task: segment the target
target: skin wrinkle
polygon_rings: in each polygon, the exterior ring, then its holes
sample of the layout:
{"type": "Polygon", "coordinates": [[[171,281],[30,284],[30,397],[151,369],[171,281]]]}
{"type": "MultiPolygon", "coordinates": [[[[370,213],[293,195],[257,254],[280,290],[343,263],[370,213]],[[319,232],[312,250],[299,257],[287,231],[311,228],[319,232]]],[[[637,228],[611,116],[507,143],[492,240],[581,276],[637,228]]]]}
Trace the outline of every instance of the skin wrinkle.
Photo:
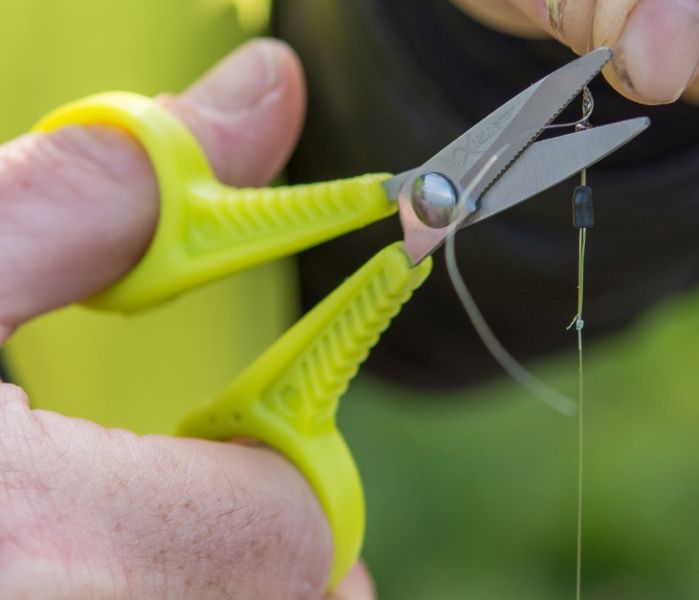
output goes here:
{"type": "Polygon", "coordinates": [[[598,0],[591,0],[592,2],[588,24],[587,31],[586,52],[590,52],[593,47],[594,43],[594,22],[595,16],[597,9],[598,0]]]}
{"type": "MultiPolygon", "coordinates": [[[[232,503],[233,508],[223,513],[219,514],[219,518],[224,514],[233,514],[237,512],[236,507],[239,506],[237,498],[239,493],[233,485],[228,474],[218,459],[216,463],[224,480],[228,487],[229,501],[232,503]]],[[[249,503],[250,509],[247,513],[247,518],[245,524],[238,528],[246,528],[254,521],[255,515],[255,509],[251,502],[249,503]]],[[[242,490],[244,494],[246,490],[242,490]]]]}
{"type": "Polygon", "coordinates": [[[194,472],[194,466],[197,459],[196,453],[190,449],[189,454],[189,460],[187,461],[186,474],[184,485],[185,491],[189,491],[192,487],[193,476],[194,472]]]}
{"type": "Polygon", "coordinates": [[[12,411],[4,410],[0,411],[3,415],[2,429],[10,433],[1,437],[0,444],[0,454],[4,459],[5,466],[2,471],[7,474],[12,473],[18,477],[13,489],[19,489],[39,491],[45,493],[50,491],[48,484],[40,480],[33,457],[28,460],[27,456],[40,441],[34,439],[33,430],[35,422],[27,405],[26,396],[20,388],[7,384],[2,384],[6,396],[3,402],[5,404],[4,408],[11,407],[12,411]],[[27,460],[31,462],[28,470],[27,460]]]}
{"type": "MultiPolygon", "coordinates": [[[[590,5],[588,11],[589,15],[585,26],[585,30],[587,34],[585,37],[585,47],[579,49],[579,53],[590,52],[594,46],[595,15],[597,12],[597,0],[588,0],[590,5]]],[[[567,30],[567,24],[562,27],[567,30]]],[[[563,18],[565,21],[565,14],[563,18]]],[[[563,1],[567,3],[567,0],[563,1]]]]}
{"type": "Polygon", "coordinates": [[[550,24],[553,30],[560,35],[563,35],[562,27],[563,19],[563,15],[565,4],[565,0],[546,0],[550,24]]]}
{"type": "Polygon", "coordinates": [[[559,16],[558,29],[561,35],[565,35],[566,23],[566,16],[567,0],[559,0],[559,16]]]}
{"type": "MultiPolygon", "coordinates": [[[[294,585],[295,583],[295,595],[300,599],[307,598],[310,589],[313,589],[313,583],[303,578],[300,572],[300,567],[297,565],[295,569],[289,574],[289,580],[293,590],[294,585]]],[[[298,541],[299,552],[303,552],[306,547],[308,546],[312,547],[313,541],[307,528],[301,528],[299,543],[298,541]]],[[[309,518],[308,508],[304,513],[304,521],[309,518]]]]}
{"type": "Polygon", "coordinates": [[[228,510],[221,512],[218,514],[218,518],[221,518],[234,513],[250,508],[250,505],[245,505],[241,506],[238,506],[228,510]]]}
{"type": "Polygon", "coordinates": [[[37,512],[41,507],[41,503],[48,501],[49,509],[56,511],[56,514],[60,514],[60,509],[53,501],[52,489],[50,489],[48,484],[42,481],[42,471],[35,456],[35,449],[41,447],[44,442],[36,436],[35,432],[36,422],[26,404],[27,400],[23,393],[21,393],[22,411],[25,414],[28,427],[23,427],[17,438],[20,446],[24,446],[17,455],[23,456],[24,460],[20,466],[21,470],[26,470],[30,481],[41,482],[41,485],[45,487],[40,494],[35,497],[28,500],[29,506],[34,505],[32,508],[37,512]]]}
{"type": "Polygon", "coordinates": [[[624,27],[633,8],[637,5],[639,0],[633,0],[633,4],[629,6],[628,3],[626,9],[617,15],[615,19],[610,22],[606,19],[603,21],[602,17],[608,17],[607,12],[599,11],[595,11],[595,17],[593,25],[593,42],[595,47],[604,46],[614,47],[624,27]],[[598,31],[602,26],[602,22],[604,22],[606,30],[603,35],[599,32],[601,37],[597,36],[598,31]]]}
{"type": "Polygon", "coordinates": [[[144,179],[153,176],[152,167],[143,148],[127,131],[104,125],[91,125],[79,126],[71,125],[60,130],[61,135],[48,136],[51,141],[47,146],[51,151],[54,164],[60,164],[66,153],[80,162],[80,172],[94,176],[101,177],[105,175],[115,184],[120,184],[125,177],[144,179]],[[102,152],[103,148],[112,148],[115,143],[130,144],[130,151],[114,156],[110,153],[102,152]],[[108,161],[105,156],[111,157],[108,161]]]}
{"type": "MultiPolygon", "coordinates": [[[[640,93],[630,74],[630,70],[627,66],[627,62],[623,54],[623,44],[622,49],[618,51],[621,56],[613,61],[620,80],[639,98],[645,98],[640,93]]],[[[699,2],[692,0],[666,0],[663,4],[669,4],[674,8],[685,10],[688,19],[695,21],[699,21],[699,2]]],[[[636,0],[633,5],[627,12],[625,16],[624,22],[619,31],[623,32],[628,22],[644,0],[636,0]]],[[[684,97],[691,97],[697,85],[692,86],[692,82],[697,72],[699,72],[699,63],[693,74],[684,84],[686,93],[684,97]]],[[[617,41],[621,38],[621,34],[614,40],[617,41]]]]}
{"type": "Polygon", "coordinates": [[[596,0],[590,0],[570,2],[566,0],[545,0],[545,5],[548,23],[551,30],[551,34],[561,42],[572,48],[576,53],[581,54],[589,51],[592,47],[592,33],[594,16],[597,4],[596,0]]]}
{"type": "MultiPolygon", "coordinates": [[[[158,97],[158,102],[180,117],[191,129],[200,131],[214,150],[214,156],[228,156],[228,150],[234,144],[239,146],[239,152],[244,152],[247,145],[243,142],[259,138],[260,134],[257,130],[248,128],[243,130],[235,124],[243,123],[262,113],[268,113],[275,104],[279,104],[288,98],[289,90],[284,81],[278,81],[275,85],[267,90],[253,106],[237,108],[233,114],[225,113],[217,108],[197,103],[194,99],[183,96],[162,95],[158,97]],[[248,140],[240,140],[244,136],[248,136],[248,140]],[[233,130],[235,136],[230,135],[233,130]]],[[[253,180],[245,172],[239,172],[234,163],[230,162],[213,161],[212,167],[217,178],[221,180],[246,180],[246,184],[252,186],[261,185],[272,177],[282,167],[285,157],[280,155],[277,161],[269,162],[267,169],[256,174],[253,180]]]]}
{"type": "Polygon", "coordinates": [[[19,139],[17,143],[12,145],[9,152],[5,152],[0,163],[0,206],[4,206],[20,195],[29,191],[31,187],[31,178],[27,176],[28,170],[23,167],[26,163],[25,150],[25,146],[19,139]]]}
{"type": "MultiPolygon", "coordinates": [[[[254,107],[238,111],[235,115],[226,117],[214,111],[209,116],[208,120],[214,141],[219,149],[220,154],[224,154],[226,148],[230,147],[233,142],[230,135],[230,122],[242,122],[250,118],[254,114],[269,110],[273,105],[278,103],[285,98],[286,92],[281,85],[268,90],[254,107]]],[[[270,164],[268,171],[260,173],[252,185],[260,185],[280,169],[282,165],[281,161],[270,164]]],[[[260,137],[260,133],[253,129],[245,129],[242,135],[248,138],[242,142],[244,144],[260,137]]],[[[234,165],[229,165],[228,170],[233,169],[234,165]]],[[[239,135],[236,142],[241,143],[239,135]]],[[[235,176],[236,180],[243,175],[235,176]]]]}
{"type": "Polygon", "coordinates": [[[40,432],[42,445],[48,446],[47,451],[47,459],[49,456],[53,465],[61,465],[64,459],[70,455],[70,448],[63,449],[54,437],[52,429],[45,424],[44,419],[41,418],[42,414],[40,411],[27,410],[33,426],[40,432]]]}
{"type": "Polygon", "coordinates": [[[634,83],[630,77],[626,63],[625,53],[623,48],[616,52],[612,60],[617,76],[622,83],[634,93],[637,93],[634,83]]]}
{"type": "MultiPolygon", "coordinates": [[[[116,556],[121,556],[119,563],[128,563],[125,559],[137,557],[147,565],[149,561],[157,567],[161,566],[148,551],[150,544],[140,544],[141,540],[157,539],[158,532],[141,530],[134,538],[124,537],[127,532],[121,527],[120,523],[138,522],[147,508],[153,492],[153,478],[146,482],[140,480],[142,476],[138,469],[127,466],[133,463],[135,468],[138,461],[133,452],[133,443],[127,443],[136,440],[137,436],[123,430],[107,431],[110,445],[123,446],[117,442],[126,439],[126,452],[113,453],[111,448],[107,448],[108,463],[118,465],[126,465],[127,478],[109,477],[105,479],[103,495],[112,500],[109,504],[113,504],[115,508],[106,511],[104,521],[115,521],[110,529],[111,535],[110,546],[118,548],[126,548],[127,552],[115,552],[116,556]],[[134,490],[138,490],[137,498],[130,498],[134,490]],[[125,511],[118,509],[124,505],[130,508],[125,511]]],[[[127,573],[130,588],[139,584],[144,586],[151,585],[148,578],[139,579],[138,574],[127,573]]],[[[174,512],[180,500],[178,496],[174,507],[170,500],[160,506],[167,506],[170,513],[174,512]]],[[[159,520],[160,526],[169,521],[168,514],[159,520]]],[[[147,454],[152,454],[152,449],[146,445],[147,454]]],[[[162,570],[156,568],[156,573],[162,574],[162,570]]],[[[96,506],[95,510],[99,511],[101,507],[96,506]]],[[[152,547],[158,547],[156,542],[152,547]]],[[[110,573],[114,569],[109,567],[110,573]]]]}
{"type": "MultiPolygon", "coordinates": [[[[207,535],[204,537],[208,538],[200,543],[197,539],[190,540],[191,544],[196,548],[201,548],[201,550],[195,550],[195,554],[199,557],[197,560],[211,561],[213,557],[209,542],[211,539],[215,539],[217,535],[220,537],[222,531],[226,531],[229,536],[232,533],[231,528],[226,528],[225,525],[219,525],[214,528],[206,521],[207,535]]],[[[194,503],[190,503],[174,507],[163,517],[166,521],[169,515],[173,515],[179,510],[191,511],[195,508],[194,503]]],[[[225,471],[222,471],[224,476],[223,479],[227,484],[230,490],[236,491],[232,482],[225,471]]],[[[251,522],[248,518],[233,529],[240,529],[248,526],[251,522]]],[[[163,503],[160,508],[164,508],[167,503],[163,503]]],[[[266,554],[266,548],[263,548],[263,555],[266,554]]]]}
{"type": "MultiPolygon", "coordinates": [[[[85,186],[85,180],[94,180],[106,185],[111,185],[116,189],[121,187],[124,175],[128,173],[131,182],[134,187],[142,188],[145,183],[148,189],[147,195],[152,199],[148,205],[157,206],[157,187],[153,185],[154,179],[149,162],[144,156],[140,145],[132,141],[129,151],[118,154],[129,158],[121,160],[121,168],[116,168],[103,157],[114,153],[109,151],[118,141],[122,144],[131,139],[120,131],[101,126],[92,126],[89,133],[77,127],[67,128],[49,137],[50,142],[43,145],[50,149],[49,166],[55,171],[51,181],[59,181],[64,188],[52,189],[49,193],[52,200],[60,201],[60,198],[68,198],[72,203],[77,198],[80,203],[88,207],[92,204],[86,194],[86,189],[94,189],[94,185],[85,186]],[[67,177],[57,174],[66,155],[73,157],[78,163],[70,174],[80,174],[79,178],[67,177]],[[90,140],[89,151],[85,146],[85,140],[90,140]],[[112,181],[104,181],[105,175],[112,181]]],[[[134,262],[146,250],[147,244],[134,259],[134,262]]],[[[109,242],[118,242],[119,238],[115,236],[109,242]]],[[[35,169],[36,165],[33,158],[31,168],[35,169]]]]}
{"type": "MultiPolygon", "coordinates": [[[[12,403],[15,409],[12,413],[4,412],[5,418],[4,427],[14,434],[0,437],[0,447],[5,449],[10,439],[27,446],[27,450],[15,455],[15,460],[19,457],[24,458],[19,468],[26,473],[28,464],[32,474],[27,483],[8,489],[6,485],[2,487],[7,499],[3,522],[7,524],[14,524],[14,530],[3,535],[4,541],[15,540],[14,560],[21,556],[33,564],[39,560],[52,559],[56,556],[64,556],[63,560],[69,560],[75,556],[83,557],[88,554],[79,550],[71,540],[60,535],[60,531],[69,519],[64,506],[55,500],[55,488],[58,482],[50,486],[47,482],[55,480],[55,476],[46,479],[43,472],[47,470],[55,474],[52,462],[36,459],[37,450],[46,444],[40,435],[42,431],[38,419],[34,418],[27,405],[22,393],[6,384],[2,390],[5,395],[5,404],[12,403]],[[11,400],[7,399],[7,393],[16,397],[11,400]],[[27,495],[28,491],[35,492],[27,495]],[[20,512],[15,509],[21,507],[20,512]]],[[[5,563],[13,558],[7,556],[7,546],[5,543],[5,563]]]]}
{"type": "Polygon", "coordinates": [[[76,169],[85,175],[85,179],[91,179],[97,174],[96,163],[92,160],[88,160],[86,155],[81,149],[76,156],[75,151],[78,147],[72,137],[75,133],[75,127],[69,127],[48,136],[38,144],[38,134],[28,138],[29,146],[23,156],[22,162],[15,165],[13,172],[24,170],[28,173],[37,169],[44,172],[44,182],[51,182],[48,194],[44,183],[40,192],[47,195],[54,201],[58,203],[67,197],[74,203],[76,198],[84,200],[85,188],[84,182],[79,184],[71,178],[63,176],[63,165],[66,155],[71,156],[76,163],[76,169]]]}
{"type": "MultiPolygon", "coordinates": [[[[161,443],[160,437],[156,436],[141,438],[130,432],[126,432],[128,438],[133,437],[134,442],[140,441],[146,448],[152,458],[152,462],[156,470],[152,479],[160,485],[166,486],[173,479],[177,476],[180,464],[180,460],[166,444],[161,443]]],[[[129,451],[129,459],[135,463],[138,461],[136,449],[131,443],[127,444],[129,451]]]]}
{"type": "MultiPolygon", "coordinates": [[[[517,13],[518,17],[531,23],[531,26],[535,28],[535,30],[530,32],[530,36],[534,39],[539,39],[547,35],[541,26],[533,20],[529,18],[526,12],[520,4],[512,0],[508,0],[508,3],[511,9],[517,13]],[[535,31],[536,35],[533,35],[535,31]]],[[[541,0],[541,13],[546,12],[548,15],[548,9],[546,5],[547,0],[541,0]]]]}
{"type": "MultiPolygon", "coordinates": [[[[88,262],[80,242],[85,236],[85,223],[93,221],[97,224],[92,235],[100,237],[105,245],[120,244],[123,234],[109,225],[110,219],[128,213],[133,226],[139,225],[134,221],[144,211],[127,212],[120,203],[108,201],[118,195],[116,190],[124,185],[113,173],[100,172],[99,159],[90,160],[81,144],[87,144],[86,140],[95,137],[103,140],[89,147],[95,150],[89,154],[113,153],[115,141],[118,137],[123,145],[125,137],[120,132],[104,130],[78,134],[78,130],[68,128],[49,135],[32,134],[4,146],[0,159],[2,177],[0,183],[4,229],[8,227],[8,217],[15,230],[21,234],[14,243],[3,235],[3,250],[14,248],[21,256],[43,254],[42,261],[22,261],[23,276],[16,279],[29,288],[14,291],[20,298],[31,290],[31,282],[41,278],[32,276],[32,269],[50,267],[64,279],[63,287],[70,287],[70,280],[81,278],[88,262]],[[58,253],[55,248],[53,238],[45,233],[51,226],[64,232],[65,243],[58,253]],[[102,186],[106,189],[97,203],[91,196],[90,190],[102,186]],[[75,212],[74,206],[80,206],[80,220],[69,213],[75,212]],[[33,248],[33,252],[24,249],[29,243],[33,248]],[[71,162],[66,169],[66,158],[71,162]]],[[[3,315],[3,322],[20,320],[25,303],[4,297],[2,305],[15,307],[13,315],[3,315]]],[[[145,189],[137,172],[149,169],[130,159],[118,159],[120,153],[115,153],[119,163],[132,164],[137,176],[130,179],[131,185],[145,189]]],[[[126,252],[134,254],[133,261],[139,258],[128,245],[126,252]]]]}
{"type": "MultiPolygon", "coordinates": [[[[127,487],[110,473],[88,497],[95,496],[87,512],[78,504],[64,512],[64,518],[60,520],[42,518],[35,521],[37,534],[21,536],[46,542],[45,527],[52,526],[59,546],[51,545],[51,554],[61,556],[60,565],[74,565],[58,578],[66,588],[86,590],[89,598],[101,595],[120,598],[133,597],[133,590],[155,597],[169,589],[181,594],[182,574],[192,571],[201,574],[190,577],[190,588],[200,598],[236,596],[236,589],[250,590],[251,584],[242,579],[244,573],[264,565],[272,571],[273,579],[258,582],[259,594],[247,597],[319,598],[312,591],[322,589],[323,581],[310,579],[308,568],[292,558],[299,552],[312,551],[316,539],[313,528],[308,528],[309,506],[303,503],[300,518],[294,522],[293,529],[278,531],[273,524],[287,512],[288,498],[274,494],[256,509],[251,494],[241,498],[241,488],[222,463],[216,461],[218,480],[225,491],[208,496],[208,507],[200,513],[196,500],[170,496],[168,492],[177,482],[165,486],[154,520],[147,520],[153,500],[153,484],[162,480],[134,478],[132,464],[134,460],[131,449],[120,453],[107,447],[133,435],[122,431],[95,431],[89,426],[88,439],[71,445],[76,456],[88,453],[109,457],[114,472],[124,473],[133,483],[127,487]],[[229,512],[231,522],[211,507],[224,502],[229,506],[232,490],[241,511],[229,512]],[[290,568],[268,562],[272,547],[283,548],[281,565],[288,561],[290,568]],[[106,556],[83,542],[88,539],[105,541],[110,551],[106,556]],[[220,582],[215,574],[222,571],[232,573],[233,577],[220,582]],[[235,535],[236,545],[229,544],[233,530],[248,531],[247,535],[235,535]],[[139,568],[123,569],[120,565],[138,563],[139,568]],[[179,557],[189,557],[184,565],[179,557]],[[99,501],[113,495],[112,501],[99,501]]],[[[179,472],[184,478],[192,463],[192,454],[190,450],[177,457],[146,439],[144,459],[150,461],[153,454],[160,454],[159,469],[179,472]]],[[[76,465],[72,469],[73,457],[67,456],[68,465],[57,483],[74,489],[88,467],[76,465]]],[[[57,437],[58,442],[75,437],[69,429],[68,435],[57,437]]],[[[40,468],[53,471],[51,463],[41,463],[40,468]]],[[[39,436],[39,428],[34,424],[34,433],[39,436]]],[[[44,509],[43,516],[53,513],[44,509]]]]}

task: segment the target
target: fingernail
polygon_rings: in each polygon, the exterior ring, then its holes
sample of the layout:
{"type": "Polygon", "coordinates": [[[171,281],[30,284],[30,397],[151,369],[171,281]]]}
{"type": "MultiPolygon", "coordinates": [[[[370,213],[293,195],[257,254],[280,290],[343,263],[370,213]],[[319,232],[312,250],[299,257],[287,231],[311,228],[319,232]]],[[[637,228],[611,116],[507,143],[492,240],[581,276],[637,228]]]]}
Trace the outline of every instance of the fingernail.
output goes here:
{"type": "Polygon", "coordinates": [[[629,87],[633,93],[649,103],[658,104],[672,102],[680,96],[692,79],[699,65],[699,4],[693,0],[640,0],[629,16],[618,45],[615,66],[620,77],[629,87]]]}
{"type": "Polygon", "coordinates": [[[275,88],[279,80],[278,62],[281,55],[276,42],[265,40],[255,40],[244,45],[228,59],[220,63],[207,74],[187,95],[199,104],[218,111],[234,111],[254,107],[271,91],[275,88]]]}

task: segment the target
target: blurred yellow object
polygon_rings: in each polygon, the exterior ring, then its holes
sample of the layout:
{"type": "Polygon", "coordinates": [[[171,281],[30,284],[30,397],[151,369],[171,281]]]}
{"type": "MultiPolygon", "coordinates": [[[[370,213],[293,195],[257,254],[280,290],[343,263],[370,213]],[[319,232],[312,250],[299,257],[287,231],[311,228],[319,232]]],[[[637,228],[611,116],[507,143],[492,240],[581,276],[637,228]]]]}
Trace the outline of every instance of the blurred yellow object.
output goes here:
{"type": "MultiPolygon", "coordinates": [[[[47,315],[21,328],[6,346],[5,355],[11,376],[26,388],[35,406],[140,432],[173,433],[176,424],[190,408],[221,389],[289,324],[296,313],[295,276],[290,262],[277,262],[228,278],[135,317],[122,317],[73,307],[47,315]]],[[[182,89],[248,36],[262,33],[263,20],[269,13],[269,1],[199,0],[123,0],[116,2],[33,0],[0,0],[0,75],[5,93],[0,96],[0,139],[6,140],[27,130],[36,119],[51,108],[76,97],[108,89],[125,88],[148,94],[182,89]]]]}

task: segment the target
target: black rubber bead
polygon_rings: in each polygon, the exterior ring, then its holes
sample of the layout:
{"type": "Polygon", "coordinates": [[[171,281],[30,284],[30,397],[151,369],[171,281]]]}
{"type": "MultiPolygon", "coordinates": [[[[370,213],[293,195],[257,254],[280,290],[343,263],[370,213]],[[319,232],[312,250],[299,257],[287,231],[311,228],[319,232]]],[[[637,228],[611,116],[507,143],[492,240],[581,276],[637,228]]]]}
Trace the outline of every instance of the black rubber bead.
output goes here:
{"type": "Polygon", "coordinates": [[[588,228],[594,226],[594,214],[592,196],[592,189],[588,186],[576,186],[573,195],[573,225],[577,228],[588,228]]]}

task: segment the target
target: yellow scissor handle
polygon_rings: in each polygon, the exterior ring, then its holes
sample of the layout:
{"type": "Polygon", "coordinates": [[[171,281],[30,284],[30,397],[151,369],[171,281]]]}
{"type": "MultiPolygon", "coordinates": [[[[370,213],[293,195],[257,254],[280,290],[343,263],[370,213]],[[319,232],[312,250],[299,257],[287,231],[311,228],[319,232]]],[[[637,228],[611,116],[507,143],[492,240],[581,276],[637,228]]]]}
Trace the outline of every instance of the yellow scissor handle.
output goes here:
{"type": "MultiPolygon", "coordinates": [[[[112,124],[127,129],[143,144],[152,161],[160,185],[161,203],[159,224],[152,242],[141,262],[121,280],[90,300],[91,305],[128,312],[164,300],[190,287],[252,265],[297,251],[395,213],[395,204],[389,201],[381,183],[389,176],[381,174],[313,185],[262,189],[233,189],[216,181],[201,150],[187,129],[171,114],[147,98],[128,93],[106,93],[73,103],[51,113],[34,128],[43,132],[71,124],[112,124]]],[[[330,587],[341,581],[358,557],[364,534],[364,504],[362,486],[354,460],[334,421],[339,398],[390,320],[430,272],[430,258],[414,267],[398,242],[381,251],[310,312],[265,352],[217,398],[188,415],[179,426],[178,434],[225,440],[238,436],[254,437],[278,449],[296,464],[313,487],[327,515],[334,542],[334,557],[330,587]]]]}
{"type": "Polygon", "coordinates": [[[351,454],[336,426],[335,417],[339,399],[358,368],[400,307],[429,274],[432,262],[430,258],[413,268],[400,243],[396,243],[382,250],[297,323],[250,366],[218,397],[188,415],[181,424],[178,434],[224,440],[239,436],[254,437],[281,451],[298,466],[314,489],[326,513],[333,536],[335,552],[330,584],[337,584],[356,561],[362,544],[364,529],[364,502],[361,482],[351,454]]]}
{"type": "Polygon", "coordinates": [[[95,95],[58,108],[45,117],[33,129],[37,131],[50,131],[70,124],[107,124],[126,129],[142,143],[152,162],[160,187],[160,217],[155,235],[145,255],[134,269],[119,281],[87,301],[90,306],[124,312],[134,311],[160,302],[198,285],[254,265],[294,253],[393,214],[397,204],[389,201],[381,183],[390,175],[374,174],[343,180],[288,187],[236,189],[225,185],[216,180],[202,151],[190,132],[178,119],[150,98],[127,92],[113,92],[95,95]]]}

